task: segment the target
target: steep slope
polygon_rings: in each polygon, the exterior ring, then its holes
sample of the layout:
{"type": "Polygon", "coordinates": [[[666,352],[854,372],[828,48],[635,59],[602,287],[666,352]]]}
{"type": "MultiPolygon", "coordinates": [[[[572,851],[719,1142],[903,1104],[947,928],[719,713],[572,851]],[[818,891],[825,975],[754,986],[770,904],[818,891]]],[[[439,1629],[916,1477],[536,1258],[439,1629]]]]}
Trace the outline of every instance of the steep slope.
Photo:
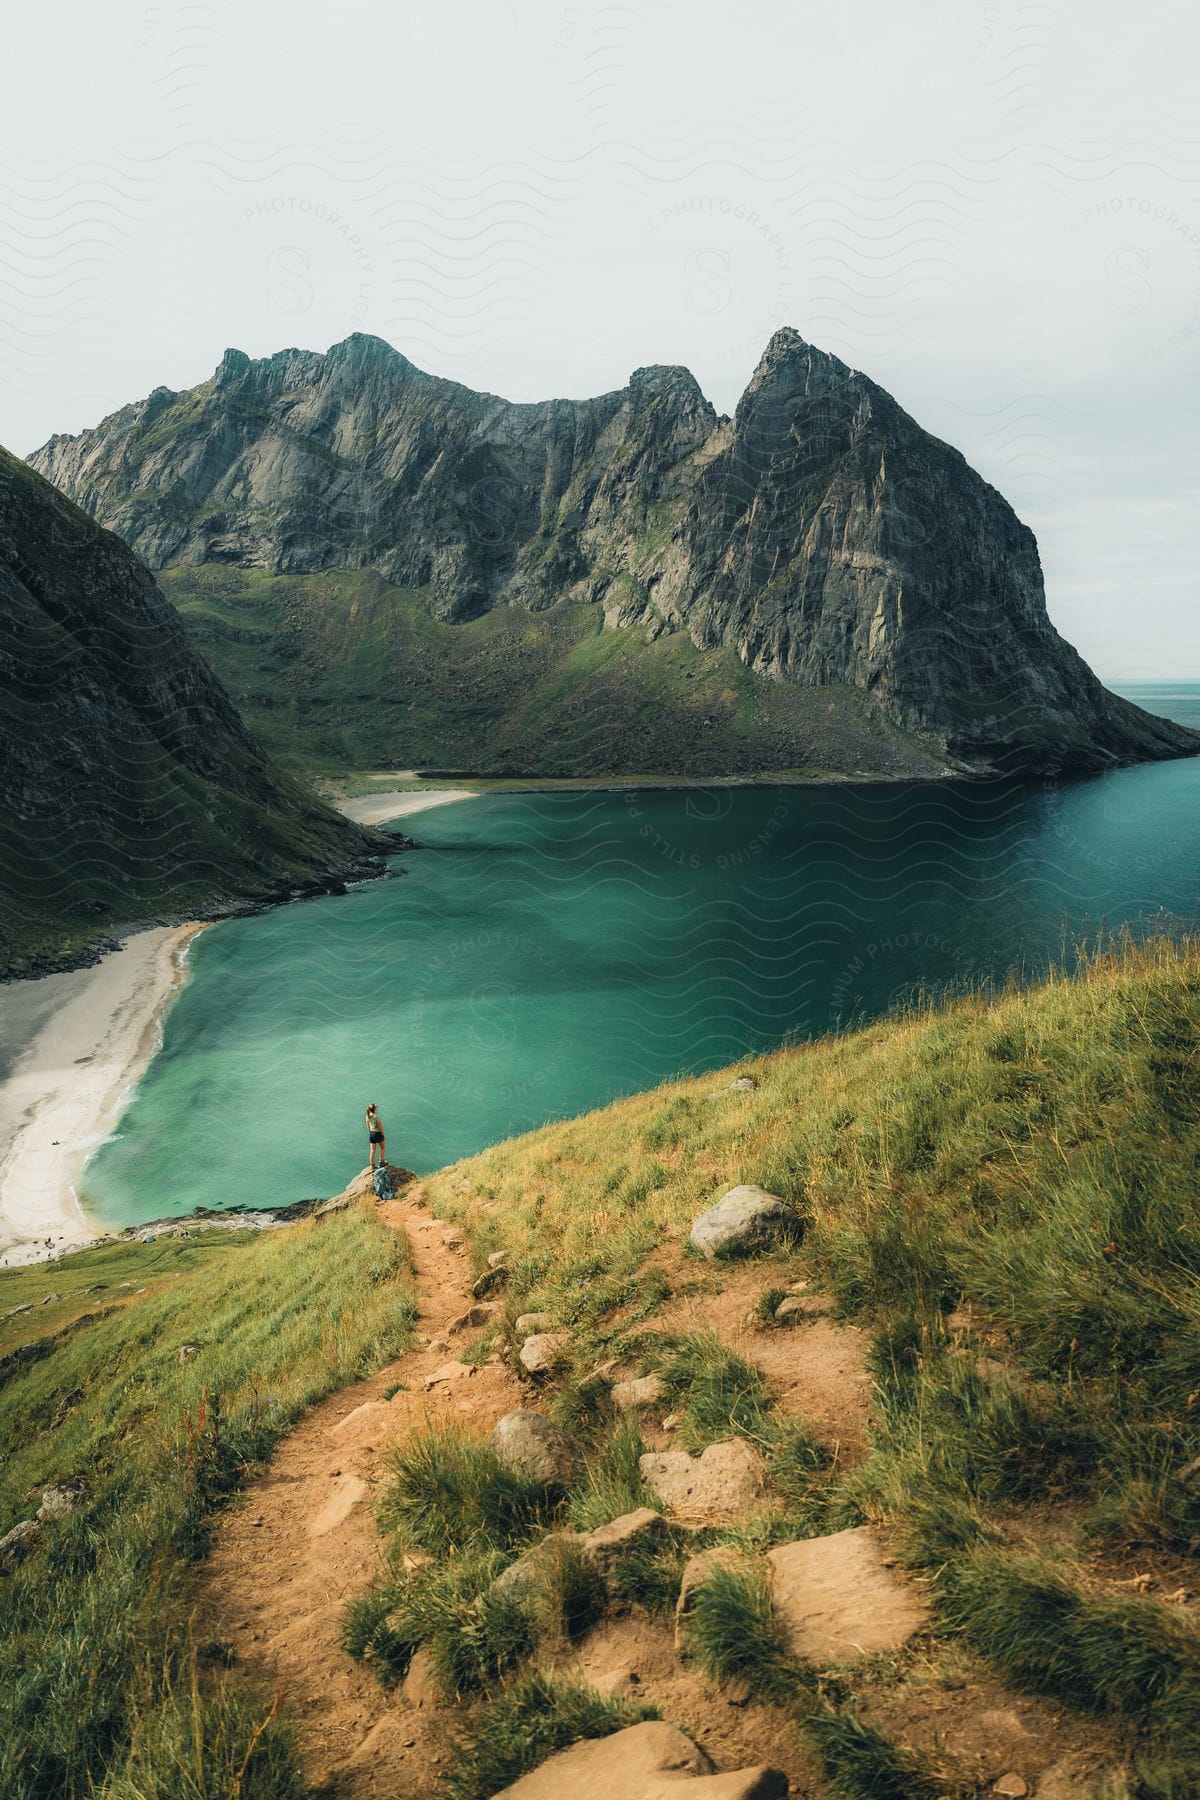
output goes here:
{"type": "MultiPolygon", "coordinates": [[[[819,688],[850,737],[835,731],[824,763],[802,707],[779,736],[742,722],[750,766],[864,769],[844,691],[861,695],[871,715],[908,735],[912,762],[934,757],[980,768],[1081,769],[1200,750],[1200,737],[1111,697],[1049,623],[1035,538],[959,454],[926,433],[876,384],[785,328],[774,335],[732,420],[719,419],[685,368],[638,369],[625,389],[595,399],[518,405],[426,375],[379,339],[355,335],[323,355],[291,349],[259,362],[229,350],[211,380],[182,395],[161,389],[76,437],[54,437],[30,461],[156,567],[214,565],[294,576],[367,569],[407,596],[422,621],[463,625],[513,603],[529,610],[589,609],[547,671],[559,698],[532,732],[521,731],[516,697],[479,719],[470,760],[568,771],[656,767],[653,755],[674,754],[674,767],[715,768],[705,708],[694,718],[676,682],[663,693],[655,640],[674,633],[706,657],[705,670],[729,687],[733,660],[790,691],[819,688]],[[605,626],[632,646],[614,699],[598,695],[588,751],[560,734],[564,709],[590,710],[589,671],[573,664],[578,640],[605,626]],[[671,729],[651,732],[633,766],[620,739],[621,699],[649,687],[671,729]]],[[[391,680],[390,744],[376,753],[423,762],[402,709],[452,695],[461,664],[473,681],[478,647],[465,635],[431,678],[391,680]]],[[[306,706],[316,682],[302,663],[289,669],[289,693],[306,706]]],[[[389,661],[387,618],[363,648],[375,666],[389,661]]],[[[865,772],[913,772],[880,753],[865,772]]],[[[223,673],[220,637],[203,643],[223,673]]]]}
{"type": "Polygon", "coordinates": [[[0,828],[0,973],[27,972],[79,949],[113,927],[158,913],[225,910],[243,899],[264,899],[331,884],[378,866],[378,846],[275,769],[193,647],[145,568],[126,547],[15,458],[0,450],[0,695],[0,737],[6,804],[0,828]]]}

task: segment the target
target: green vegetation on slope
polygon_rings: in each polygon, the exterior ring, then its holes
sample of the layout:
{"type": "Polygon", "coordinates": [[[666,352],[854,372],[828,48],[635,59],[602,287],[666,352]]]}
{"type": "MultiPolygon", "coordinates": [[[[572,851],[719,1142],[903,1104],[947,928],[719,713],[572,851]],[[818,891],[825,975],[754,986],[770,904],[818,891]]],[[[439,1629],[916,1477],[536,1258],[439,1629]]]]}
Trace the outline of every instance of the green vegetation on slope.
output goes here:
{"type": "Polygon", "coordinates": [[[393,588],[372,570],[289,577],[211,564],[165,569],[157,578],[248,723],[281,760],[320,773],[388,766],[540,775],[689,774],[849,770],[868,774],[937,775],[945,759],[890,725],[862,694],[847,688],[814,689],[755,677],[732,651],[698,651],[684,632],[648,640],[643,627],[604,631],[597,605],[501,606],[473,620],[450,624],[434,616],[427,592],[393,588]]]}
{"type": "MultiPolygon", "coordinates": [[[[738,1066],[756,1086],[732,1091],[710,1078],[681,1082],[496,1147],[429,1181],[428,1204],[472,1231],[478,1263],[502,1246],[510,1259],[509,1311],[547,1311],[573,1331],[573,1363],[558,1391],[572,1425],[615,1447],[601,1401],[588,1404],[586,1372],[605,1354],[665,1371],[694,1443],[714,1409],[766,1444],[771,1420],[761,1391],[702,1341],[666,1359],[644,1327],[669,1293],[689,1290],[664,1274],[663,1246],[682,1248],[691,1219],[730,1186],[753,1181],[793,1202],[808,1223],[804,1246],[778,1260],[825,1288],[842,1314],[872,1328],[880,1416],[866,1461],[846,1471],[789,1455],[782,1528],[807,1535],[865,1519],[886,1525],[933,1595],[936,1642],[966,1647],[1005,1680],[1125,1726],[1129,1763],[1125,1794],[1153,1800],[1193,1793],[1200,1782],[1200,1628],[1193,1608],[1120,1586],[1114,1570],[1154,1568],[1169,1582],[1195,1566],[1200,1525],[1200,945],[1156,943],[1084,959],[1078,975],[1023,992],[967,999],[738,1066]]],[[[845,1793],[940,1792],[855,1719],[852,1681],[849,1710],[813,1714],[806,1726],[845,1793]]],[[[773,1633],[758,1609],[766,1684],[780,1677],[773,1633]]],[[[718,1275],[695,1263],[694,1292],[710,1291],[718,1275]]],[[[708,1620],[717,1643],[736,1593],[708,1620]]]]}
{"type": "Polygon", "coordinates": [[[0,1358],[19,1345],[24,1354],[0,1364],[0,1535],[36,1513],[43,1489],[64,1486],[77,1494],[72,1512],[44,1524],[39,1541],[20,1566],[0,1577],[0,1790],[8,1800],[225,1800],[298,1800],[304,1790],[288,1737],[267,1696],[257,1713],[226,1690],[220,1677],[221,1647],[195,1641],[191,1620],[192,1566],[208,1547],[208,1523],[306,1406],[398,1353],[408,1341],[415,1310],[405,1239],[361,1211],[351,1211],[285,1231],[224,1233],[98,1248],[37,1269],[0,1272],[0,1314],[54,1291],[64,1298],[0,1323],[0,1358]],[[31,1342],[31,1317],[51,1336],[31,1342]],[[92,1311],[77,1316],[85,1294],[92,1311]]]}

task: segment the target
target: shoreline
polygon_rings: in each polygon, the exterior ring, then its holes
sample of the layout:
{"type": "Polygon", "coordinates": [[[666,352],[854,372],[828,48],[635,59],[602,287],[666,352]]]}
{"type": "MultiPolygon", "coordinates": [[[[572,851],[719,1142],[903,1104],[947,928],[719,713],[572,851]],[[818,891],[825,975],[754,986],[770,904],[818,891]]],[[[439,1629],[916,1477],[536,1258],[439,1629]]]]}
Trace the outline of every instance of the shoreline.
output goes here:
{"type": "Polygon", "coordinates": [[[104,1235],[87,1222],[76,1189],[90,1155],[114,1131],[131,1093],[161,1045],[162,1020],[169,1003],[185,982],[188,949],[206,920],[133,932],[120,948],[91,966],[0,989],[0,1041],[10,1052],[0,1088],[0,1265],[11,1267],[37,1261],[99,1241],[104,1235]]]}
{"type": "Polygon", "coordinates": [[[457,801],[478,797],[474,790],[463,788],[424,790],[396,789],[350,798],[333,798],[338,810],[359,825],[373,827],[457,801]]]}

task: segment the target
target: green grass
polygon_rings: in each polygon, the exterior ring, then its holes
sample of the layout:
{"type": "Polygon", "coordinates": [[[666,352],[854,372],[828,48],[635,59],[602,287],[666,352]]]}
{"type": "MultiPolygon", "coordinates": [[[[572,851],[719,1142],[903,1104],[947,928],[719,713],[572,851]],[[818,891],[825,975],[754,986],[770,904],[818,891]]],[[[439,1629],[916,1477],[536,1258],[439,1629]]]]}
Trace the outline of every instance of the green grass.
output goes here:
{"type": "MultiPolygon", "coordinates": [[[[1149,1551],[1194,1559],[1200,1542],[1200,1481],[1187,1473],[1200,1451],[1200,944],[1153,941],[1082,953],[1074,976],[915,1009],[859,1031],[738,1065],[757,1085],[739,1095],[715,1093],[713,1077],[680,1082],[499,1146],[429,1180],[429,1205],[504,1247],[548,1311],[580,1310],[588,1357],[606,1342],[618,1347],[642,1277],[664,1275],[663,1248],[678,1247],[677,1289],[690,1268],[683,1251],[692,1218],[730,1186],[753,1181],[803,1207],[810,1229],[783,1265],[831,1295],[836,1312],[871,1330],[879,1422],[866,1462],[851,1473],[823,1465],[822,1448],[802,1426],[779,1416],[757,1371],[708,1333],[664,1342],[630,1330],[626,1350],[665,1372],[687,1449],[739,1432],[767,1456],[779,1517],[747,1521],[726,1539],[759,1548],[782,1529],[806,1534],[869,1520],[889,1526],[904,1558],[930,1581],[937,1631],[967,1641],[1004,1679],[1121,1723],[1136,1747],[1136,1793],[1166,1794],[1200,1781],[1197,1630],[1180,1608],[1099,1588],[1085,1573],[1095,1543],[1133,1572],[1149,1551]],[[969,1305],[978,1325],[966,1338],[947,1329],[947,1314],[969,1305]],[[1026,1544],[1044,1538],[1046,1557],[1029,1564],[1026,1544]]],[[[860,1768],[845,1791],[922,1794],[939,1773],[908,1767],[842,1715],[828,1754],[860,1768]]],[[[594,1494],[573,1500],[582,1524],[637,1503],[636,1442],[595,1415],[594,1494]]]]}
{"type": "Polygon", "coordinates": [[[11,1293],[76,1292],[103,1269],[113,1282],[151,1276],[149,1291],[65,1332],[44,1355],[0,1385],[0,1531],[33,1513],[40,1488],[79,1482],[80,1498],[71,1516],[47,1526],[33,1555],[0,1582],[0,1790],[8,1800],[83,1800],[102,1791],[106,1800],[198,1800],[228,1794],[239,1777],[242,1800],[281,1800],[304,1792],[286,1731],[265,1697],[259,1709],[225,1692],[218,1668],[201,1668],[192,1624],[193,1564],[208,1549],[212,1519],[307,1405],[399,1352],[409,1340],[414,1308],[405,1241],[364,1214],[353,1212],[277,1233],[231,1234],[178,1246],[124,1246],[82,1254],[41,1269],[0,1273],[0,1311],[11,1293]],[[198,1354],[179,1362],[183,1344],[197,1344],[198,1354]]]}
{"type": "Polygon", "coordinates": [[[767,1577],[759,1568],[743,1571],[715,1565],[701,1586],[690,1596],[686,1616],[686,1639],[688,1651],[704,1670],[723,1682],[746,1682],[755,1697],[766,1702],[783,1703],[794,1699],[812,1680],[811,1672],[791,1653],[783,1631],[774,1614],[767,1577]]]}
{"type": "Polygon", "coordinates": [[[915,776],[938,773],[942,762],[883,718],[864,694],[848,688],[813,689],[759,679],[729,650],[698,650],[684,632],[668,633],[650,643],[643,627],[602,631],[602,608],[593,605],[501,606],[473,620],[449,623],[435,615],[427,591],[394,588],[370,570],[339,569],[305,577],[210,565],[166,569],[157,577],[193,637],[251,726],[283,763],[325,775],[387,766],[447,769],[494,775],[539,775],[821,773],[847,768],[915,776]]]}
{"type": "Polygon", "coordinates": [[[442,1555],[482,1546],[502,1552],[511,1550],[548,1523],[554,1510],[554,1497],[541,1482],[520,1474],[501,1461],[490,1445],[452,1427],[412,1435],[393,1451],[389,1460],[390,1479],[377,1513],[383,1529],[426,1551],[442,1555]]]}

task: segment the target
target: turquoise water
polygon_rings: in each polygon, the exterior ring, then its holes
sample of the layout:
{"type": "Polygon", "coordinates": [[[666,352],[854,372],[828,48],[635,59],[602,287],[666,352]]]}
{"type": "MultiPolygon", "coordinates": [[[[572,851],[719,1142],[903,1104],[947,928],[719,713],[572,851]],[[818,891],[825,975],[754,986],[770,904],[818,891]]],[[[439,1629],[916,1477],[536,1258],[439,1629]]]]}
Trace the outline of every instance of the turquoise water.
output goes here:
{"type": "MultiPolygon", "coordinates": [[[[364,1103],[377,1100],[387,1126],[389,1157],[425,1172],[504,1137],[684,1072],[716,1068],[746,1053],[878,1014],[917,991],[1039,968],[1103,926],[1158,916],[1200,924],[1200,760],[1140,767],[1082,782],[1015,787],[968,784],[486,796],[422,814],[412,825],[424,848],[397,857],[397,878],[208,930],[192,946],[192,978],[167,1019],[164,1043],[113,1139],[88,1166],[83,1197],[102,1219],[121,1224],[204,1205],[261,1204],[336,1192],[365,1161],[364,1103]]],[[[1200,683],[1122,690],[1155,710],[1200,726],[1200,683]]]]}

